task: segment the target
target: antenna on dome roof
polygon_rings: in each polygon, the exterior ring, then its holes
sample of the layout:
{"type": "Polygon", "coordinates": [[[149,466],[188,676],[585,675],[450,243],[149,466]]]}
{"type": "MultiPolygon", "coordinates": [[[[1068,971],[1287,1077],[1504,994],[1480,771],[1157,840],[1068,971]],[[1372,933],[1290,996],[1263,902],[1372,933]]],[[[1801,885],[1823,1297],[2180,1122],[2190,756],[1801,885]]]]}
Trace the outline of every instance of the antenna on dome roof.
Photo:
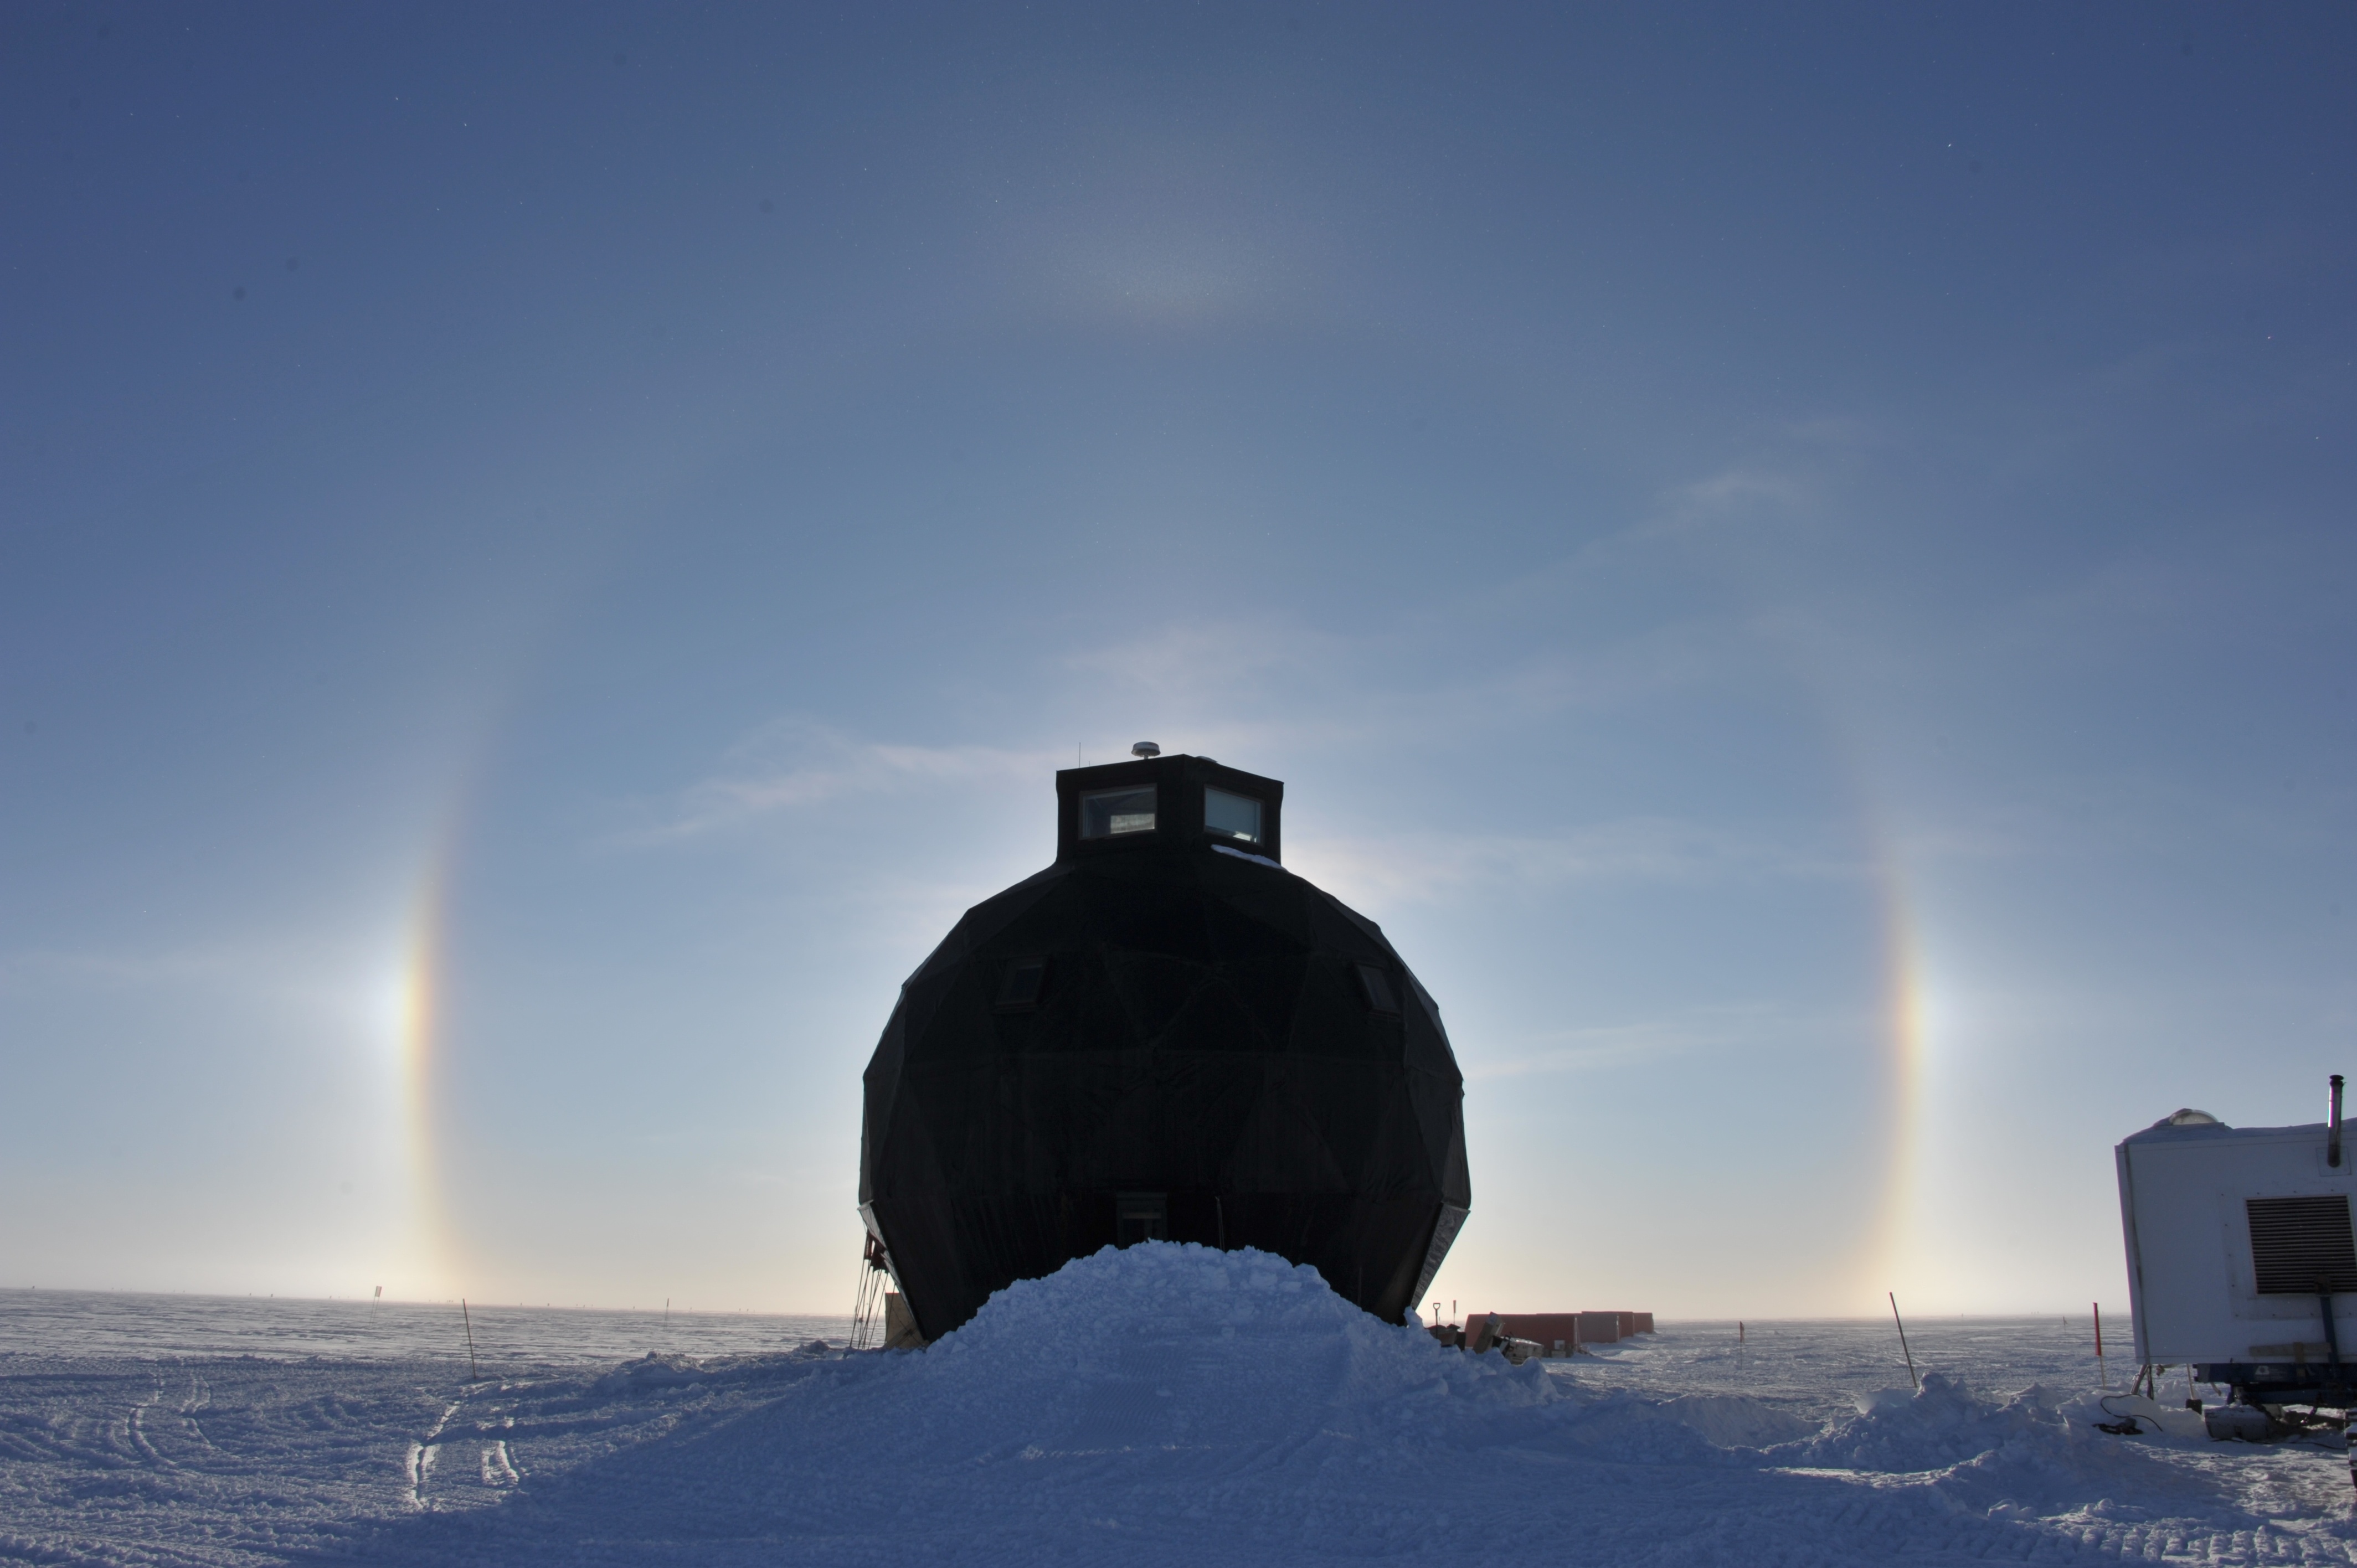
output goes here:
{"type": "Polygon", "coordinates": [[[1157,744],[1150,741],[1141,741],[1134,744],[1130,749],[1133,756],[1141,758],[1151,758],[1160,755],[1160,748],[1157,744]]]}

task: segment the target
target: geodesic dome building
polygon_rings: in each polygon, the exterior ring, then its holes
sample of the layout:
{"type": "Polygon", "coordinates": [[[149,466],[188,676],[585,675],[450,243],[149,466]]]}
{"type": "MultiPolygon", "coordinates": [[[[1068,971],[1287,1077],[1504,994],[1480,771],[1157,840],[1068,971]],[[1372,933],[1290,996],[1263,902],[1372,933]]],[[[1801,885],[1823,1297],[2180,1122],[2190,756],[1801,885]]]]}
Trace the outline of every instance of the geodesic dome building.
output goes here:
{"type": "Polygon", "coordinates": [[[1109,1245],[1157,1239],[1261,1249],[1316,1268],[1335,1291],[1390,1322],[1423,1295],[1470,1208],[1459,1072],[1434,1002],[1373,923],[1281,866],[1282,784],[1196,757],[1149,757],[1058,773],[1059,850],[1053,865],[971,909],[905,984],[866,1074],[859,1206],[871,1237],[925,1339],[959,1327],[998,1289],[1109,1245]]]}

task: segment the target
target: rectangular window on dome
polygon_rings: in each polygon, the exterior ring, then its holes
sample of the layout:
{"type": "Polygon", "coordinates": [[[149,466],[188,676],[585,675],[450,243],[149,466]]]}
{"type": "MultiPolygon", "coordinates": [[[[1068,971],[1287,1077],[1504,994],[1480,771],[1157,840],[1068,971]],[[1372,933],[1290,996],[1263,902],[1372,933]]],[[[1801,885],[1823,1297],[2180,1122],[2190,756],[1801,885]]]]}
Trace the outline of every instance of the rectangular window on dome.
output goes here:
{"type": "Polygon", "coordinates": [[[1214,836],[1240,843],[1256,844],[1261,842],[1262,806],[1258,800],[1215,789],[1207,789],[1205,794],[1205,827],[1214,836]]]}
{"type": "Polygon", "coordinates": [[[1153,786],[1095,792],[1082,796],[1080,836],[1085,840],[1156,831],[1157,819],[1157,793],[1153,786]]]}
{"type": "Polygon", "coordinates": [[[1356,969],[1362,993],[1371,1012],[1382,1015],[1397,1017],[1400,1014],[1400,1008],[1388,976],[1380,968],[1367,964],[1358,964],[1356,969]]]}
{"type": "Polygon", "coordinates": [[[1048,965],[1045,958],[1025,958],[1013,961],[1002,973],[996,1006],[999,1012],[1026,1012],[1037,1009],[1042,994],[1048,965]]]}

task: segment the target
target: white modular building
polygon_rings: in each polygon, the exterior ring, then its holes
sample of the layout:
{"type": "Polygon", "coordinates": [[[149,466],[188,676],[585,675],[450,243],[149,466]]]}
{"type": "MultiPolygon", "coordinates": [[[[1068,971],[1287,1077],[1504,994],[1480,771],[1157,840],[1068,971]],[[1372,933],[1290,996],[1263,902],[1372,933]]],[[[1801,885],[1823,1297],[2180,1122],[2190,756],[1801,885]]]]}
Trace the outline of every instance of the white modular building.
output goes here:
{"type": "Polygon", "coordinates": [[[2254,1396],[2335,1387],[2343,1363],[2357,1385],[2357,1236],[2352,1236],[2351,1197],[2357,1189],[2357,1151],[2341,1148],[2337,1076],[2330,1122],[2299,1126],[2235,1129],[2200,1111],[2181,1111],[2124,1140],[2115,1150],[2137,1360],[2147,1365],[2191,1365],[2204,1380],[2232,1384],[2254,1396]]]}

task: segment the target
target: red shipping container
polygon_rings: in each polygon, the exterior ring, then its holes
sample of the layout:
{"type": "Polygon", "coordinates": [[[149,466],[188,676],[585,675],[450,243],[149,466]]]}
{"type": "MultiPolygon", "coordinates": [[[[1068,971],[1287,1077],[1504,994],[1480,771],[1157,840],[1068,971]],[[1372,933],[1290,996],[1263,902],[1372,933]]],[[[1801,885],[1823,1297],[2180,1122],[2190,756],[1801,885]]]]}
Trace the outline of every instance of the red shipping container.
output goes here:
{"type": "Polygon", "coordinates": [[[1562,1343],[1564,1355],[1576,1348],[1580,1340],[1578,1326],[1580,1315],[1577,1313],[1523,1313],[1499,1315],[1506,1337],[1536,1342],[1545,1355],[1555,1356],[1557,1341],[1562,1343]]]}

